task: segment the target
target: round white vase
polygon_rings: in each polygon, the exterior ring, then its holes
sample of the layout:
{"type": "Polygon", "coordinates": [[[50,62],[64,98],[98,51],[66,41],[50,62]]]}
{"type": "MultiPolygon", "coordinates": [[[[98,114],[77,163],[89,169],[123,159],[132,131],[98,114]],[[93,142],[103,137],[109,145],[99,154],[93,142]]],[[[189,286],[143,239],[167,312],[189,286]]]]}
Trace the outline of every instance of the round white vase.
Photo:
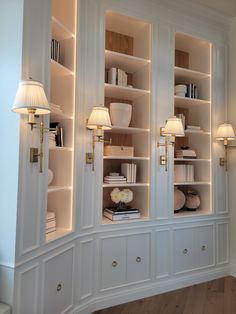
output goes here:
{"type": "Polygon", "coordinates": [[[50,169],[48,169],[48,185],[50,185],[54,177],[53,171],[50,169]]]}
{"type": "Polygon", "coordinates": [[[130,123],[131,119],[132,111],[132,105],[131,105],[127,103],[110,103],[110,114],[112,125],[117,126],[124,127],[128,127],[130,123]]]}

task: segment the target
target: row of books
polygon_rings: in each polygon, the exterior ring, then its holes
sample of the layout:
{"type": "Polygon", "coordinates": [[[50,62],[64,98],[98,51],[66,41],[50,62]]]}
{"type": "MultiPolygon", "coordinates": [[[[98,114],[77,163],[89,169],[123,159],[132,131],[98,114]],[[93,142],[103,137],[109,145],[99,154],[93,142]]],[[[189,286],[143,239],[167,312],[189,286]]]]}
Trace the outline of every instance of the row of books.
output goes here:
{"type": "Polygon", "coordinates": [[[113,67],[108,70],[108,83],[110,84],[122,86],[127,86],[127,82],[128,76],[125,71],[122,70],[118,68],[113,67]]]}
{"type": "Polygon", "coordinates": [[[127,183],[136,183],[137,166],[135,163],[122,163],[121,166],[121,174],[127,179],[127,183]]]}
{"type": "Polygon", "coordinates": [[[139,209],[133,208],[128,208],[124,210],[118,210],[110,208],[105,208],[103,212],[103,215],[107,218],[113,221],[117,221],[133,219],[139,219],[140,217],[140,213],[139,209]]]}
{"type": "Polygon", "coordinates": [[[57,40],[53,39],[51,41],[51,59],[55,60],[56,62],[60,62],[60,44],[57,40]]]}
{"type": "Polygon", "coordinates": [[[175,182],[194,182],[194,165],[188,164],[189,165],[183,164],[185,165],[180,164],[182,165],[174,165],[174,176],[175,182]]]}
{"type": "Polygon", "coordinates": [[[193,98],[198,98],[198,94],[197,87],[195,84],[194,84],[191,83],[186,85],[187,87],[186,97],[193,98]]]}
{"type": "Polygon", "coordinates": [[[59,122],[51,122],[50,125],[51,130],[49,132],[49,147],[54,147],[58,146],[59,147],[63,147],[64,145],[63,128],[59,126],[59,122]]]}
{"type": "Polygon", "coordinates": [[[47,210],[46,221],[46,234],[56,231],[56,217],[54,212],[48,211],[47,210]]]}

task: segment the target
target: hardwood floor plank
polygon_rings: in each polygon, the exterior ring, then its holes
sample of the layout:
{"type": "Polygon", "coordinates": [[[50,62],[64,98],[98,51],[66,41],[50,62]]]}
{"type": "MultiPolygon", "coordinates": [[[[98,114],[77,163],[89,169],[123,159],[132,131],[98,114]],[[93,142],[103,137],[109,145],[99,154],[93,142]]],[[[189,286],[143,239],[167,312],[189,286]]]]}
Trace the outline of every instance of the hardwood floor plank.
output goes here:
{"type": "Polygon", "coordinates": [[[236,279],[232,277],[226,277],[215,280],[166,293],[120,305],[95,312],[94,314],[236,314],[236,279]]]}

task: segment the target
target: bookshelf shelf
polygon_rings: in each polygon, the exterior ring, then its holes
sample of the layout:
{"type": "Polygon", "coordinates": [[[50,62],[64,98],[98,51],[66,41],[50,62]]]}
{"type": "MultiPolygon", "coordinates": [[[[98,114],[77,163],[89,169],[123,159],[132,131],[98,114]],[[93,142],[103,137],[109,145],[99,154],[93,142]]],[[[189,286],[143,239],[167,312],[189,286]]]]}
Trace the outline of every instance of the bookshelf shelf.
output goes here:
{"type": "Polygon", "coordinates": [[[114,85],[105,83],[105,96],[107,97],[111,97],[121,99],[125,99],[134,100],[146,94],[149,94],[150,92],[149,90],[145,90],[141,89],[127,87],[114,85]]]}
{"type": "Polygon", "coordinates": [[[68,68],[64,66],[52,59],[51,60],[51,68],[52,76],[65,76],[74,75],[74,72],[72,71],[68,68]]]}
{"type": "Polygon", "coordinates": [[[103,188],[118,187],[149,187],[149,183],[127,183],[123,184],[125,183],[111,184],[105,184],[104,182],[103,187],[103,188]]]}
{"type": "Polygon", "coordinates": [[[174,182],[175,187],[176,186],[179,185],[177,186],[184,185],[190,185],[188,186],[197,185],[209,185],[212,183],[210,182],[199,181],[196,181],[192,182],[174,182]]]}
{"type": "Polygon", "coordinates": [[[185,162],[211,162],[211,161],[210,159],[198,158],[194,158],[196,159],[192,158],[174,158],[174,161],[185,162]]]}
{"type": "Polygon", "coordinates": [[[74,38],[75,36],[70,30],[59,21],[56,17],[52,16],[52,37],[59,41],[64,40],[70,38],[74,38]]]}
{"type": "Polygon", "coordinates": [[[150,132],[150,129],[139,128],[131,127],[124,127],[112,126],[112,129],[111,130],[107,130],[106,133],[111,133],[128,134],[133,134],[142,133],[146,133],[150,132]]]}
{"type": "Polygon", "coordinates": [[[177,81],[182,81],[182,80],[186,83],[191,83],[193,79],[194,80],[198,80],[207,79],[211,77],[211,74],[206,73],[193,70],[180,67],[175,67],[175,77],[177,81]]]}
{"type": "Polygon", "coordinates": [[[56,231],[46,234],[46,240],[47,242],[52,241],[59,238],[63,237],[68,234],[72,232],[71,231],[70,229],[61,228],[57,228],[56,231]]]}
{"type": "Polygon", "coordinates": [[[122,156],[103,156],[103,159],[106,160],[140,160],[149,161],[150,159],[150,157],[138,157],[122,156]]]}
{"type": "Polygon", "coordinates": [[[67,191],[72,190],[72,187],[70,186],[49,186],[48,189],[48,193],[58,192],[63,191],[67,191]]]}
{"type": "Polygon", "coordinates": [[[116,67],[117,68],[121,68],[125,71],[129,73],[133,73],[137,71],[144,66],[150,63],[150,60],[145,59],[129,55],[122,53],[117,52],[108,50],[105,50],[105,62],[106,68],[116,67]]]}
{"type": "Polygon", "coordinates": [[[193,106],[206,105],[210,104],[210,101],[208,100],[197,99],[191,98],[186,97],[174,96],[175,104],[176,106],[186,108],[184,107],[193,106]]]}

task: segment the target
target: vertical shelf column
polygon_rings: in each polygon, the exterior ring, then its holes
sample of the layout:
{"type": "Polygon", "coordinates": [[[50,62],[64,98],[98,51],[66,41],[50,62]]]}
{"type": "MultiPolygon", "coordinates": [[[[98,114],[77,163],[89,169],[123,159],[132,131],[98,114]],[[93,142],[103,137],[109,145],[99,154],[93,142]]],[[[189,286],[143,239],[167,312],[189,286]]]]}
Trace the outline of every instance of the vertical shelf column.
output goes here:
{"type": "Polygon", "coordinates": [[[77,0],[52,0],[52,29],[51,52],[51,101],[50,128],[53,128],[49,133],[49,166],[48,177],[49,183],[46,222],[46,240],[49,241],[70,233],[73,229],[72,213],[73,209],[73,175],[74,153],[74,120],[75,100],[76,60],[76,40],[77,0]]]}

